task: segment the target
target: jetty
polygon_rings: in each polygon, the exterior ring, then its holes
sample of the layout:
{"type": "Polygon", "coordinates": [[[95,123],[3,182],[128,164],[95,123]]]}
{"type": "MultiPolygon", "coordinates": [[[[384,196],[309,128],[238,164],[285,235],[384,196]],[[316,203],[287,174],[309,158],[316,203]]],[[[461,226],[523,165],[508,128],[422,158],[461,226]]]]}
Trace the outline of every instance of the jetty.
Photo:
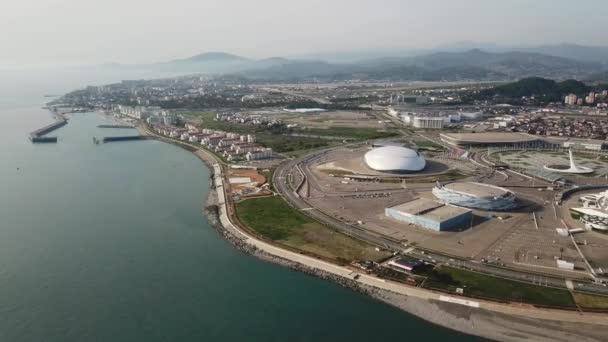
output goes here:
{"type": "Polygon", "coordinates": [[[49,133],[67,124],[67,120],[60,116],[56,116],[57,120],[55,122],[30,133],[29,136],[30,140],[34,143],[52,143],[57,142],[57,137],[43,137],[44,135],[49,133]]]}
{"type": "Polygon", "coordinates": [[[128,141],[129,141],[145,140],[149,138],[145,136],[136,135],[138,136],[121,136],[107,137],[103,137],[102,140],[103,143],[109,142],[128,141]]]}
{"type": "Polygon", "coordinates": [[[135,127],[131,125],[125,125],[117,124],[113,125],[104,124],[96,126],[99,128],[110,128],[127,129],[134,129],[135,127]]]}
{"type": "Polygon", "coordinates": [[[34,143],[56,143],[58,138],[57,137],[53,137],[35,136],[30,136],[30,140],[34,143]]]}

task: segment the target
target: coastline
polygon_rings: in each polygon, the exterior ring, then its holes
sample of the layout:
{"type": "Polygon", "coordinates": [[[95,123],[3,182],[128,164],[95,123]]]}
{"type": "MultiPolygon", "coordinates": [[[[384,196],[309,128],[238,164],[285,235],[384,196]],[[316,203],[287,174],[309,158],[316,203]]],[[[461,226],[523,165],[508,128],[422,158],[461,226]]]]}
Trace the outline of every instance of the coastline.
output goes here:
{"type": "MultiPolygon", "coordinates": [[[[290,258],[281,257],[296,253],[285,251],[261,241],[254,240],[231,224],[226,215],[222,215],[223,199],[224,194],[217,191],[217,186],[222,187],[221,174],[217,174],[217,162],[214,156],[201,149],[153,134],[152,138],[179,146],[191,152],[201,160],[210,171],[210,183],[207,197],[204,201],[203,212],[214,229],[235,248],[256,257],[261,260],[277,264],[301,272],[334,282],[339,285],[370,296],[434,324],[467,334],[474,335],[495,340],[516,341],[526,340],[543,341],[603,341],[608,333],[608,319],[604,316],[571,312],[557,312],[526,306],[509,306],[497,303],[483,302],[483,307],[473,307],[437,300],[437,294],[431,291],[418,289],[402,290],[403,285],[396,285],[364,274],[356,281],[352,276],[353,272],[347,273],[344,268],[324,262],[313,260],[317,265],[326,264],[321,267],[315,267],[299,260],[309,258],[304,256],[294,255],[290,258]],[[554,315],[557,319],[539,319],[539,317],[549,317],[554,315]],[[374,285],[383,283],[383,288],[374,285]]],[[[146,132],[140,129],[141,134],[150,135],[146,132]]]]}

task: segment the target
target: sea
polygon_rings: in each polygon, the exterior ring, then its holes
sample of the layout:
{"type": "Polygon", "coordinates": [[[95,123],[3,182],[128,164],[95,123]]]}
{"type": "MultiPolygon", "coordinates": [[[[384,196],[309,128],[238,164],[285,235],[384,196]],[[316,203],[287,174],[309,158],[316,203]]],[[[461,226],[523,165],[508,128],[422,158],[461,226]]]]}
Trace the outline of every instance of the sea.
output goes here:
{"type": "Polygon", "coordinates": [[[86,70],[39,70],[0,71],[0,262],[0,341],[47,342],[88,341],[363,341],[468,341],[476,338],[442,328],[364,295],[323,280],[257,259],[232,248],[208,223],[201,210],[209,190],[209,172],[201,161],[189,152],[172,145],[153,140],[94,144],[92,138],[112,135],[137,134],[134,130],[97,128],[98,124],[111,123],[109,117],[94,113],[72,114],[67,125],[52,133],[58,137],[57,144],[33,144],[27,139],[28,133],[53,121],[52,115],[41,107],[53,98],[44,95],[59,95],[72,90],[126,79],[160,77],[169,75],[103,73],[86,70]]]}

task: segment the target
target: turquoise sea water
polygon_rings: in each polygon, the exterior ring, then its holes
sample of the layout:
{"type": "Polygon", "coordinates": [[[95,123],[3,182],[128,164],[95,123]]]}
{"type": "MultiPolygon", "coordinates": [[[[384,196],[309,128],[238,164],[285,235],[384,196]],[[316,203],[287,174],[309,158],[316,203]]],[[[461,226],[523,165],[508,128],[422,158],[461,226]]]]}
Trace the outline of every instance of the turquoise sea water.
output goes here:
{"type": "Polygon", "coordinates": [[[208,188],[209,171],[190,153],[177,147],[156,141],[126,142],[94,145],[91,137],[127,133],[123,130],[100,129],[95,126],[107,120],[99,114],[75,114],[68,124],[54,133],[60,138],[57,144],[30,144],[27,133],[52,121],[51,115],[39,108],[44,93],[55,93],[54,89],[40,89],[19,97],[21,89],[4,86],[12,92],[11,98],[0,98],[0,119],[4,127],[0,139],[0,341],[412,341],[422,339],[429,341],[466,341],[472,338],[430,324],[389,306],[329,282],[261,261],[235,250],[208,225],[201,210],[208,188]]]}

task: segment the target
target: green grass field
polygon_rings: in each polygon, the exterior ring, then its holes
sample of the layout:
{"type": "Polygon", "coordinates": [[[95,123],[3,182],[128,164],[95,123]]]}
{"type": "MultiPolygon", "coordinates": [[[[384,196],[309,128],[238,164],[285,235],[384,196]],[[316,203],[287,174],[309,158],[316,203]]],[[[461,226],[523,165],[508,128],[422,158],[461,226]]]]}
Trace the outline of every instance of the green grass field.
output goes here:
{"type": "Polygon", "coordinates": [[[237,204],[237,213],[239,218],[246,224],[260,234],[272,240],[283,240],[288,238],[296,230],[302,225],[314,222],[314,221],[287,205],[280,196],[266,197],[268,198],[246,200],[237,204]]]}
{"type": "Polygon", "coordinates": [[[281,153],[293,153],[297,151],[310,151],[319,148],[329,146],[331,141],[322,138],[304,137],[296,137],[287,135],[263,133],[259,133],[255,136],[257,137],[257,142],[267,147],[271,148],[275,151],[281,153]]]}
{"type": "Polygon", "coordinates": [[[417,145],[419,149],[423,150],[427,149],[432,150],[432,149],[441,150],[441,151],[446,149],[443,146],[431,141],[425,139],[415,140],[416,147],[417,145]]]}
{"type": "Polygon", "coordinates": [[[242,201],[236,205],[237,215],[242,222],[262,236],[290,247],[339,262],[344,264],[360,260],[379,260],[388,256],[388,252],[376,252],[375,247],[332,230],[306,216],[301,212],[291,207],[280,196],[273,196],[242,201]]]}
{"type": "Polygon", "coordinates": [[[552,306],[573,307],[575,304],[571,294],[566,290],[540,286],[494,277],[474,272],[443,266],[429,271],[425,274],[428,278],[424,284],[425,287],[441,289],[453,291],[457,288],[463,288],[465,295],[484,298],[490,298],[507,301],[516,301],[534,304],[552,306]]]}
{"type": "Polygon", "coordinates": [[[332,137],[342,137],[357,140],[366,140],[384,138],[393,137],[397,135],[397,132],[391,131],[380,131],[374,128],[350,127],[329,127],[327,128],[310,128],[302,129],[301,133],[312,135],[332,137]]]}

